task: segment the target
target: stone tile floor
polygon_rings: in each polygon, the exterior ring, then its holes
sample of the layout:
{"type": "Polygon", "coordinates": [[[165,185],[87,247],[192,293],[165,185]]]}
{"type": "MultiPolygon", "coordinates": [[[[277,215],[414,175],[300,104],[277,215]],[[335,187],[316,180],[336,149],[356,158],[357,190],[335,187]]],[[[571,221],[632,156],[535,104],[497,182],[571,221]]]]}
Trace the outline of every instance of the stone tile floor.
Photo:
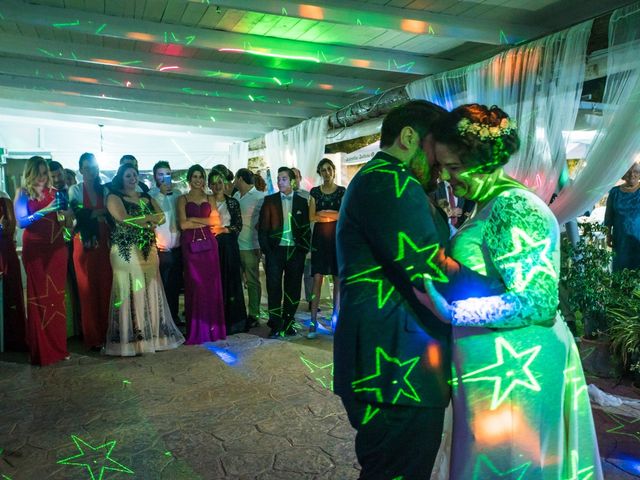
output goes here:
{"type": "MultiPolygon", "coordinates": [[[[267,330],[264,326],[207,346],[183,346],[176,350],[131,358],[111,358],[85,353],[79,344],[72,344],[72,359],[47,368],[33,368],[25,363],[24,356],[0,355],[0,480],[89,479],[167,479],[350,480],[358,477],[358,467],[353,448],[354,435],[338,398],[331,393],[332,338],[325,329],[315,341],[300,336],[288,341],[266,339],[267,330]]],[[[640,435],[633,423],[640,419],[630,419],[627,435],[606,432],[613,420],[603,412],[596,410],[602,452],[610,459],[605,463],[606,479],[638,478],[623,470],[639,473],[640,435]]],[[[300,321],[308,321],[308,314],[300,314],[300,321]]]]}

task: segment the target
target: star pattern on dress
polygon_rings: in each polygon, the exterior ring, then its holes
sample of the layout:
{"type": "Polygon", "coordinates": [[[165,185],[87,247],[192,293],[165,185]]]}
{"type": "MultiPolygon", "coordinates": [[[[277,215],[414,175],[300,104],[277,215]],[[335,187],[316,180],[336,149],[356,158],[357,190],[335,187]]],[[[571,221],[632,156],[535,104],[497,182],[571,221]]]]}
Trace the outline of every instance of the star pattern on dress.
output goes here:
{"type": "Polygon", "coordinates": [[[117,472],[121,472],[131,474],[135,473],[132,470],[111,458],[111,454],[116,445],[116,441],[110,441],[98,446],[94,447],[75,435],[70,435],[80,453],[57,461],[58,464],[76,466],[86,468],[89,473],[91,480],[102,480],[106,470],[117,472]]]}
{"type": "Polygon", "coordinates": [[[406,172],[406,167],[400,167],[396,169],[385,168],[393,165],[390,161],[383,160],[373,165],[366,167],[363,170],[362,174],[368,174],[373,172],[377,172],[391,175],[393,177],[396,197],[399,198],[403,195],[409,183],[414,182],[420,185],[420,183],[416,178],[409,174],[403,179],[400,178],[400,174],[406,172]]]}
{"type": "Polygon", "coordinates": [[[46,329],[48,325],[55,317],[59,316],[66,320],[65,307],[64,302],[59,300],[59,296],[64,296],[64,287],[59,291],[50,275],[47,275],[46,280],[46,289],[45,294],[38,297],[32,297],[28,298],[28,303],[35,305],[41,312],[41,328],[46,329]]]}
{"type": "Polygon", "coordinates": [[[371,392],[375,394],[376,401],[381,403],[384,400],[382,390],[395,391],[391,403],[395,404],[402,395],[418,403],[422,401],[408,378],[421,357],[415,357],[403,362],[397,358],[389,356],[382,347],[376,347],[376,369],[375,373],[364,378],[352,382],[352,386],[355,393],[360,392],[371,392]],[[391,385],[379,385],[380,377],[385,378],[393,378],[391,385]],[[382,375],[389,370],[398,370],[390,375],[382,375]]]}
{"type": "Polygon", "coordinates": [[[323,365],[318,365],[313,362],[305,357],[301,356],[300,359],[305,366],[309,368],[310,372],[313,376],[313,378],[325,388],[333,390],[333,376],[334,366],[333,362],[323,365]]]}
{"type": "Polygon", "coordinates": [[[542,390],[529,367],[536,358],[542,347],[538,345],[521,352],[516,352],[509,342],[502,337],[497,337],[495,341],[496,355],[497,361],[489,366],[464,374],[461,378],[462,382],[469,382],[488,381],[494,384],[490,410],[495,410],[509,395],[518,385],[536,392],[542,390]],[[505,350],[509,357],[505,359],[505,350]]]}
{"type": "Polygon", "coordinates": [[[395,288],[389,281],[382,270],[382,267],[378,266],[350,276],[346,278],[346,284],[349,285],[362,282],[365,283],[372,283],[376,286],[377,292],[377,308],[382,309],[385,305],[395,290],[395,288]]]}
{"type": "Polygon", "coordinates": [[[573,410],[578,411],[581,398],[585,403],[585,408],[590,408],[588,393],[588,389],[584,380],[584,375],[582,371],[578,370],[577,366],[573,366],[565,369],[563,372],[565,379],[565,387],[573,389],[573,410]]]}
{"type": "Polygon", "coordinates": [[[593,477],[595,468],[593,465],[588,466],[580,469],[579,466],[579,455],[577,450],[573,449],[571,452],[571,467],[570,476],[565,478],[564,480],[589,480],[593,477]]]}
{"type": "Polygon", "coordinates": [[[40,221],[50,222],[51,227],[50,240],[50,244],[54,244],[60,235],[63,234],[64,230],[60,225],[58,221],[56,216],[53,218],[49,218],[49,216],[43,216],[40,221]]]}
{"type": "Polygon", "coordinates": [[[482,453],[477,459],[474,467],[473,480],[493,480],[497,478],[500,478],[508,480],[522,480],[532,462],[526,462],[511,469],[502,471],[498,469],[488,457],[482,453]]]}
{"type": "Polygon", "coordinates": [[[613,421],[617,423],[615,427],[608,430],[607,429],[607,433],[618,435],[622,435],[632,437],[639,441],[640,441],[640,418],[635,418],[625,423],[623,419],[627,419],[629,417],[623,417],[619,415],[607,413],[607,414],[613,421]]]}
{"type": "Polygon", "coordinates": [[[515,282],[514,286],[516,291],[521,292],[525,290],[536,274],[545,274],[555,279],[557,276],[552,263],[548,256],[552,241],[548,238],[538,241],[533,239],[523,230],[515,226],[511,231],[512,239],[514,250],[506,255],[496,258],[497,263],[509,258],[514,260],[509,263],[503,263],[504,268],[513,268],[515,278],[515,282]]]}
{"type": "MultiPolygon", "coordinates": [[[[448,279],[437,265],[433,261],[440,248],[439,243],[430,244],[423,247],[418,247],[408,234],[399,231],[398,236],[398,254],[394,261],[403,261],[407,252],[407,245],[414,254],[422,254],[424,257],[424,262],[418,261],[419,266],[426,265],[430,271],[426,273],[416,273],[410,276],[410,280],[413,281],[417,278],[421,279],[426,276],[435,281],[448,283],[448,279]]],[[[409,266],[406,270],[413,270],[417,266],[409,266]]]]}

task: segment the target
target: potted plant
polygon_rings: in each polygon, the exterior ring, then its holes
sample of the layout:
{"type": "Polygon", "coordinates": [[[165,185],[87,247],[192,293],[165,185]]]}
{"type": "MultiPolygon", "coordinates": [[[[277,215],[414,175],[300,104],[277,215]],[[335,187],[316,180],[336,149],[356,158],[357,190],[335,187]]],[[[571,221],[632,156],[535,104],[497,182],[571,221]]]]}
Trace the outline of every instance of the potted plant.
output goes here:
{"type": "Polygon", "coordinates": [[[610,269],[612,254],[605,244],[605,230],[601,225],[588,223],[580,224],[582,236],[577,245],[571,245],[567,240],[563,241],[560,284],[561,303],[573,312],[579,325],[583,324],[583,329],[574,330],[575,336],[583,335],[579,344],[584,369],[589,373],[604,377],[615,377],[620,375],[620,363],[612,354],[608,333],[610,325],[609,311],[612,305],[616,305],[619,297],[619,284],[616,283],[610,269]]]}
{"type": "Polygon", "coordinates": [[[584,337],[588,339],[594,339],[604,334],[608,327],[606,319],[606,311],[612,292],[612,281],[610,269],[612,254],[603,244],[605,232],[602,226],[595,224],[586,223],[580,225],[582,232],[581,239],[575,247],[566,238],[562,245],[561,280],[561,289],[566,295],[565,300],[576,315],[577,319],[582,321],[584,325],[584,337]]]}
{"type": "Polygon", "coordinates": [[[639,272],[624,270],[618,281],[622,282],[623,288],[619,291],[623,292],[615,305],[611,305],[608,310],[607,315],[610,320],[610,324],[608,332],[612,352],[619,357],[625,370],[630,372],[634,380],[634,386],[640,387],[640,290],[636,287],[640,278],[639,272]]]}

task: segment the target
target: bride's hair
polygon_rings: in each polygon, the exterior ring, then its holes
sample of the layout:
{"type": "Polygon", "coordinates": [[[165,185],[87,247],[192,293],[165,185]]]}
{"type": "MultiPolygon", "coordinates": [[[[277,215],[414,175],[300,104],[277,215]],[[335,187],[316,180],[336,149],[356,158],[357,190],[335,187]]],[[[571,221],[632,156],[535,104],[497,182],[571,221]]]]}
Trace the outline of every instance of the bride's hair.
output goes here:
{"type": "Polygon", "coordinates": [[[452,151],[458,155],[462,163],[470,167],[475,167],[479,173],[489,173],[506,164],[511,156],[518,150],[520,143],[515,124],[505,112],[496,106],[489,107],[478,104],[466,104],[456,108],[444,116],[440,122],[434,126],[434,136],[435,140],[448,146],[452,151]]]}

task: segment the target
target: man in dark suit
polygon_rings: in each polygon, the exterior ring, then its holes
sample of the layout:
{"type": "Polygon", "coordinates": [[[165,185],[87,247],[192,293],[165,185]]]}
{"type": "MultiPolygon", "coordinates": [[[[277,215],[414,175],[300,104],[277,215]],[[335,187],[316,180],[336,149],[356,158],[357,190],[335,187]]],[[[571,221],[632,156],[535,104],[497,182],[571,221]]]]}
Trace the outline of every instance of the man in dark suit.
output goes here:
{"type": "Polygon", "coordinates": [[[351,182],[343,200],[337,228],[337,249],[341,295],[339,316],[334,343],[334,390],[342,399],[352,426],[357,429],[356,453],[362,468],[360,479],[386,479],[401,478],[405,480],[429,478],[441,440],[444,412],[450,398],[450,327],[438,321],[416,296],[415,289],[424,292],[423,279],[426,274],[444,286],[451,278],[464,282],[474,280],[473,273],[443,254],[450,234],[446,219],[424,193],[435,188],[434,144],[429,130],[446,111],[426,101],[413,101],[391,111],[383,121],[380,144],[381,151],[359,171],[351,182]]]}
{"type": "Polygon", "coordinates": [[[258,234],[260,247],[266,258],[265,270],[267,287],[269,315],[268,324],[271,328],[270,337],[275,338],[287,335],[295,335],[296,331],[293,326],[295,313],[299,304],[305,257],[310,247],[310,227],[307,201],[293,190],[294,174],[290,168],[282,167],[278,169],[277,183],[279,191],[265,197],[261,210],[258,225],[258,234]],[[283,283],[284,285],[284,302],[283,299],[283,283]]]}

